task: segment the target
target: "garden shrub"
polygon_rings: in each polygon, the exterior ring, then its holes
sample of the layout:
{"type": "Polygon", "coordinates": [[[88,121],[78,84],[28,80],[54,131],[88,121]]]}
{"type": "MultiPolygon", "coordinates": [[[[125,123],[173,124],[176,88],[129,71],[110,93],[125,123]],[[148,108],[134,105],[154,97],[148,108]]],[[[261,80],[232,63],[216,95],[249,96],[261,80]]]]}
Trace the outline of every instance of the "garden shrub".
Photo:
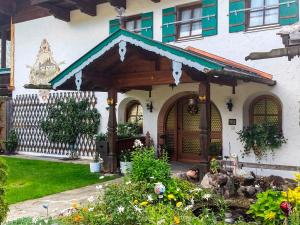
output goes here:
{"type": "Polygon", "coordinates": [[[117,135],[119,139],[123,139],[130,138],[138,137],[140,136],[142,132],[141,127],[137,124],[139,123],[118,123],[117,128],[117,135]]]}
{"type": "Polygon", "coordinates": [[[257,201],[253,204],[250,207],[250,208],[247,213],[252,215],[253,218],[262,223],[265,225],[280,225],[282,224],[285,217],[283,213],[280,208],[281,203],[284,199],[282,192],[270,189],[257,195],[257,201]]]}
{"type": "Polygon", "coordinates": [[[0,159],[0,223],[1,225],[4,221],[6,217],[8,209],[7,203],[5,201],[5,186],[7,178],[7,167],[3,160],[0,159]]]}
{"type": "Polygon", "coordinates": [[[30,217],[24,217],[26,218],[22,218],[6,223],[6,225],[38,225],[60,225],[62,224],[57,221],[52,219],[53,218],[41,219],[34,219],[30,217]]]}
{"type": "Polygon", "coordinates": [[[18,146],[18,138],[17,134],[15,130],[11,130],[8,135],[8,137],[6,141],[4,141],[5,146],[5,150],[7,154],[13,154],[16,150],[18,146]]]}
{"type": "Polygon", "coordinates": [[[176,224],[189,225],[223,225],[223,214],[225,207],[223,199],[208,190],[202,189],[187,181],[170,177],[171,170],[166,158],[156,159],[154,148],[147,149],[140,146],[133,154],[133,162],[131,174],[120,184],[113,184],[107,187],[103,195],[101,195],[101,200],[94,205],[79,209],[73,214],[63,219],[66,224],[85,224],[94,225],[98,224],[109,225],[147,224],[152,225],[172,225],[176,224]],[[156,194],[154,189],[158,182],[160,185],[165,187],[165,192],[160,195],[156,194]],[[194,209],[198,209],[199,218],[194,214],[194,209]]]}
{"type": "Polygon", "coordinates": [[[149,148],[151,149],[143,148],[137,149],[132,155],[132,169],[130,175],[131,180],[135,182],[140,181],[145,181],[154,183],[158,182],[162,182],[166,180],[170,179],[171,172],[171,168],[168,162],[168,160],[166,156],[161,157],[158,161],[156,158],[154,147],[149,148]]]}

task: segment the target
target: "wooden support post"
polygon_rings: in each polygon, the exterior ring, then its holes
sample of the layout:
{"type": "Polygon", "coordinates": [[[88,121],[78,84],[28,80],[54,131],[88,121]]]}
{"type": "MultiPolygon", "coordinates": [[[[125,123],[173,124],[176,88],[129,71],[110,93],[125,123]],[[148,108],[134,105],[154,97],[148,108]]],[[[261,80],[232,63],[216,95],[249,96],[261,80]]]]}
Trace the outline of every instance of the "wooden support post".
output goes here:
{"type": "Polygon", "coordinates": [[[209,80],[205,80],[199,84],[199,89],[200,115],[200,127],[199,125],[200,131],[200,136],[201,156],[201,162],[202,160],[207,167],[208,161],[208,153],[210,142],[211,112],[210,88],[210,84],[209,80]]]}
{"type": "Polygon", "coordinates": [[[6,48],[7,50],[6,46],[7,36],[7,32],[5,28],[2,28],[1,33],[1,68],[6,68],[6,48]]]}
{"type": "Polygon", "coordinates": [[[108,140],[109,144],[108,161],[108,166],[109,172],[114,173],[117,171],[117,153],[116,155],[117,149],[116,150],[117,144],[116,146],[117,138],[117,126],[116,111],[117,97],[117,93],[116,89],[112,88],[108,91],[108,97],[107,101],[109,105],[109,110],[108,129],[108,140]]]}

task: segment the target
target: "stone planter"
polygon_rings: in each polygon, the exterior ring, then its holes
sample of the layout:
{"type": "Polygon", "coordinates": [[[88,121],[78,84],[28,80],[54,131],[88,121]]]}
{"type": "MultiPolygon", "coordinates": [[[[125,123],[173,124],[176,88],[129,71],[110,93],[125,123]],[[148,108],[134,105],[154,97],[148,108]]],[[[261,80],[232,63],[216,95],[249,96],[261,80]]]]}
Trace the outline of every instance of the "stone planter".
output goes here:
{"type": "Polygon", "coordinates": [[[105,171],[107,171],[109,166],[108,163],[108,157],[109,145],[107,141],[96,141],[96,151],[100,153],[100,156],[103,160],[102,170],[105,171]]]}
{"type": "Polygon", "coordinates": [[[122,174],[126,174],[131,171],[132,167],[132,162],[122,162],[121,160],[120,165],[120,170],[122,174]]]}
{"type": "Polygon", "coordinates": [[[93,173],[100,173],[101,166],[100,162],[95,162],[97,163],[94,162],[92,163],[90,163],[90,172],[93,173]]]}

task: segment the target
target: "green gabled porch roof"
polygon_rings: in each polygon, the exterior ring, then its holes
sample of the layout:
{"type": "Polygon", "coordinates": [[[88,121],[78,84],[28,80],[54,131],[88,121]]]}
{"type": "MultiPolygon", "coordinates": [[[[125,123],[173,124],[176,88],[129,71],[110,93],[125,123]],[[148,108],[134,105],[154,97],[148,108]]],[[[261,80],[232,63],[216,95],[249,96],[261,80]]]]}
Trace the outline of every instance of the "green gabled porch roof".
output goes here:
{"type": "Polygon", "coordinates": [[[213,73],[208,73],[215,71],[231,73],[237,74],[241,76],[241,79],[247,79],[256,82],[270,85],[275,84],[271,75],[268,77],[262,76],[254,70],[248,70],[244,68],[236,67],[217,58],[211,58],[198,54],[193,51],[191,51],[153,40],[148,38],[123,29],[119,29],[108,37],[77,60],[50,81],[51,87],[54,89],[59,89],[59,86],[65,83],[69,79],[77,74],[94,61],[123,41],[146,50],[168,58],[173,61],[181,63],[184,65],[205,73],[209,75],[213,75],[213,73]]]}

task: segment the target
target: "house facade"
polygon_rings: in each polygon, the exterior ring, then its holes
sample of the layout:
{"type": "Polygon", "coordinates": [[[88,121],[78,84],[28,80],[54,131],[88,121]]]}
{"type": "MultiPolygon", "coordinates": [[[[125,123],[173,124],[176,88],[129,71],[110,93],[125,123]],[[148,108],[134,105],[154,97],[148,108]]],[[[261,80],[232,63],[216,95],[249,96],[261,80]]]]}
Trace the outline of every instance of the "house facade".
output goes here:
{"type": "Polygon", "coordinates": [[[116,122],[140,121],[144,133],[149,132],[156,146],[165,145],[171,150],[173,160],[186,162],[201,163],[203,152],[209,148],[201,142],[208,136],[201,135],[202,128],[209,132],[209,142],[219,143],[222,147],[222,156],[237,154],[246,167],[260,174],[277,174],[287,176],[300,165],[298,153],[300,146],[300,79],[299,75],[300,63],[299,59],[276,58],[253,61],[245,61],[245,57],[252,52],[266,51],[282,46],[282,39],[277,34],[283,27],[299,22],[299,2],[286,0],[201,0],[181,0],[171,1],[129,0],[120,2],[120,7],[125,1],[126,10],[116,10],[111,2],[99,3],[96,8],[96,16],[91,16],[79,9],[72,10],[68,22],[51,15],[21,22],[15,24],[14,83],[13,98],[27,94],[39,94],[41,102],[45,94],[39,90],[24,88],[24,85],[46,83],[40,75],[46,76],[52,87],[60,92],[72,90],[94,90],[97,101],[96,107],[102,115],[101,124],[101,132],[106,132],[111,110],[107,108],[108,90],[104,88],[107,81],[112,80],[119,85],[116,108],[116,122]],[[289,141],[259,163],[253,154],[242,159],[241,154],[243,147],[236,133],[248,125],[265,122],[275,122],[289,141]],[[201,112],[203,104],[192,108],[190,102],[210,93],[210,122],[204,122],[209,111],[201,112]],[[67,77],[66,72],[74,65],[78,68],[85,63],[86,68],[82,66],[81,71],[91,71],[93,79],[89,82],[80,78],[74,73],[67,77]],[[112,71],[133,76],[127,79],[109,77],[112,71]],[[208,81],[197,77],[209,77],[209,92],[202,84],[208,81]],[[85,57],[89,57],[79,67],[76,63],[85,57]],[[65,77],[58,82],[54,77],[58,74],[65,77]],[[106,80],[96,79],[97,75],[104,76],[108,74],[106,80]],[[75,79],[72,86],[69,79],[72,75],[75,79]],[[140,85],[124,85],[127,83],[140,83],[140,85]],[[106,45],[111,47],[104,51],[106,45]],[[128,45],[120,46],[121,42],[128,45]],[[40,73],[43,69],[48,72],[40,73]]]}

